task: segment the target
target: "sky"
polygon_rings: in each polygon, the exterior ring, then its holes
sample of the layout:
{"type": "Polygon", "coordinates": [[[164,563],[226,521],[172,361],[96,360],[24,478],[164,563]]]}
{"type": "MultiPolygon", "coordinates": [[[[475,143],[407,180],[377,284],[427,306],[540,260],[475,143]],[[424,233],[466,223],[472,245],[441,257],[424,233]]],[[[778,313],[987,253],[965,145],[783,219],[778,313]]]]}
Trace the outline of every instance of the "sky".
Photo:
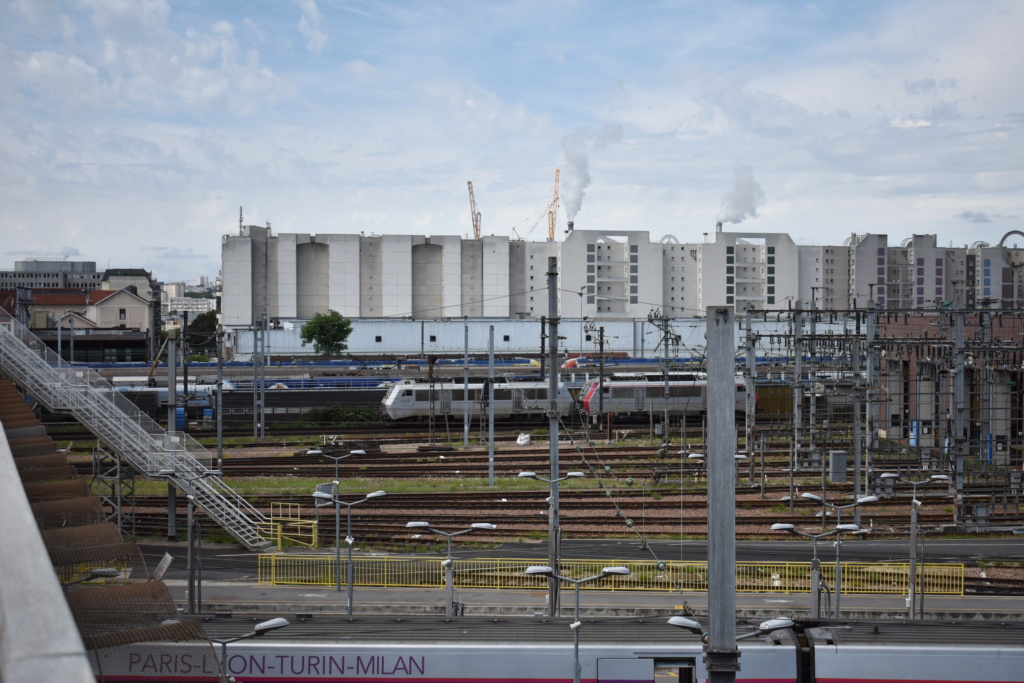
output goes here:
{"type": "Polygon", "coordinates": [[[485,2],[430,0],[246,0],[0,0],[0,270],[26,259],[87,260],[101,268],[146,268],[161,282],[218,275],[222,235],[238,233],[240,210],[246,224],[271,225],[273,232],[472,235],[467,181],[472,181],[483,234],[544,241],[556,169],[560,170],[559,236],[571,216],[579,229],[649,230],[651,238],[698,242],[722,220],[727,231],[788,232],[798,244],[841,244],[854,233],[884,233],[894,245],[914,234],[937,234],[940,245],[996,244],[1010,230],[1024,230],[1024,2],[991,0],[856,1],[520,0],[485,2]]]}

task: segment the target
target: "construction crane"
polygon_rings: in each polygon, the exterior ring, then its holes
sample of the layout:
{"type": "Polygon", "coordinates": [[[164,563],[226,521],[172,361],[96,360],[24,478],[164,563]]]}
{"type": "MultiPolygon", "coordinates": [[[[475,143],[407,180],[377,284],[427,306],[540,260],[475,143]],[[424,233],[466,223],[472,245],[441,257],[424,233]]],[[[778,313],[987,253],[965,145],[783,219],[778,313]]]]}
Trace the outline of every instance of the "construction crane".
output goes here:
{"type": "Polygon", "coordinates": [[[560,169],[556,169],[554,179],[554,185],[553,198],[548,215],[548,222],[549,232],[548,241],[554,241],[555,237],[555,227],[557,218],[559,199],[559,181],[560,169]]]}
{"type": "Polygon", "coordinates": [[[480,240],[481,236],[481,215],[477,208],[474,194],[472,181],[467,181],[471,213],[471,218],[473,229],[474,239],[480,240]]]}

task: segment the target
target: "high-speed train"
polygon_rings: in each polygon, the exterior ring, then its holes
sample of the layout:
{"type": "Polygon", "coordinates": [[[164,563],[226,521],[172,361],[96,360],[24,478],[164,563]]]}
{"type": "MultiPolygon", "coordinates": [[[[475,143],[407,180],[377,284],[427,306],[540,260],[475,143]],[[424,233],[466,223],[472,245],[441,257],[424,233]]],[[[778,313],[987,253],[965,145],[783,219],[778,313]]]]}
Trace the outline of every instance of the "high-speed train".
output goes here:
{"type": "MultiPolygon", "coordinates": [[[[660,373],[617,373],[605,377],[603,382],[598,379],[590,380],[580,393],[583,407],[588,414],[609,413],[621,416],[646,413],[663,414],[667,405],[669,414],[675,416],[704,414],[707,408],[707,380],[705,372],[691,373],[671,373],[667,383],[660,373]],[[668,398],[664,395],[668,386],[668,398]]],[[[742,380],[736,379],[734,406],[736,413],[746,413],[746,387],[742,380]]]]}
{"type": "MultiPolygon", "coordinates": [[[[576,662],[568,620],[462,618],[444,623],[413,617],[366,625],[328,623],[329,617],[318,617],[258,639],[230,641],[214,622],[203,625],[216,642],[229,642],[224,663],[225,674],[240,682],[289,683],[424,682],[493,683],[567,683],[572,680],[576,662]]],[[[1023,624],[947,623],[873,621],[817,625],[811,622],[760,636],[756,625],[737,626],[737,636],[757,636],[739,642],[737,682],[784,683],[1006,683],[1020,680],[1024,668],[1024,628],[1023,624]]],[[[694,683],[709,680],[704,648],[698,636],[668,626],[663,618],[632,620],[585,620],[578,627],[580,680],[589,683],[694,683]]],[[[177,680],[217,680],[220,653],[181,645],[155,643],[137,646],[127,655],[116,648],[91,652],[106,681],[177,680]]],[[[253,626],[247,621],[230,627],[232,634],[253,626]]]]}
{"type": "MultiPolygon", "coordinates": [[[[486,380],[475,378],[468,385],[468,394],[463,382],[425,382],[406,379],[393,385],[382,400],[382,408],[390,418],[396,420],[425,418],[431,415],[447,415],[454,419],[462,419],[468,406],[470,419],[486,418],[488,410],[489,387],[486,380]]],[[[493,406],[496,419],[542,418],[547,415],[550,406],[548,382],[532,381],[510,381],[495,380],[493,406]]],[[[559,414],[566,417],[573,410],[574,400],[565,385],[559,383],[557,401],[559,414]]]]}

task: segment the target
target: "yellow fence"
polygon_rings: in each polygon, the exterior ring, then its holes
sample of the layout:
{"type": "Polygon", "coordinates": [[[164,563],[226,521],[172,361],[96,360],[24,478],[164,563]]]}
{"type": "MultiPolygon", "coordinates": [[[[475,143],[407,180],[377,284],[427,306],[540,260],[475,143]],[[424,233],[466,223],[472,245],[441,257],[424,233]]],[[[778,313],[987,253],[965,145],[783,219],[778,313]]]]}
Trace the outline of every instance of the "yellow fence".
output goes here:
{"type": "MultiPolygon", "coordinates": [[[[563,575],[576,578],[598,574],[604,566],[627,566],[633,573],[629,576],[611,576],[600,582],[581,586],[585,590],[707,591],[707,562],[603,561],[563,561],[563,575]]],[[[354,559],[353,565],[354,585],[385,587],[443,587],[444,571],[438,558],[375,557],[354,559]]],[[[545,580],[524,575],[526,567],[543,563],[537,560],[486,559],[482,560],[454,560],[455,586],[461,588],[502,589],[539,589],[546,585],[545,580]]],[[[335,555],[268,554],[259,556],[259,582],[277,585],[335,585],[335,555]]],[[[782,593],[810,591],[810,563],[737,562],[737,592],[782,593]]],[[[905,594],[908,590],[908,565],[904,563],[842,563],[842,593],[905,594]]],[[[963,564],[931,564],[924,567],[923,592],[935,595],[963,595],[964,568],[963,564]]],[[[834,565],[821,564],[822,580],[834,586],[834,565]]],[[[346,580],[345,557],[341,561],[342,583],[346,580]]]]}
{"type": "Polygon", "coordinates": [[[301,519],[300,505],[293,503],[272,503],[270,521],[258,524],[260,534],[272,541],[280,551],[285,542],[293,545],[300,545],[313,548],[318,548],[318,521],[301,519]]]}

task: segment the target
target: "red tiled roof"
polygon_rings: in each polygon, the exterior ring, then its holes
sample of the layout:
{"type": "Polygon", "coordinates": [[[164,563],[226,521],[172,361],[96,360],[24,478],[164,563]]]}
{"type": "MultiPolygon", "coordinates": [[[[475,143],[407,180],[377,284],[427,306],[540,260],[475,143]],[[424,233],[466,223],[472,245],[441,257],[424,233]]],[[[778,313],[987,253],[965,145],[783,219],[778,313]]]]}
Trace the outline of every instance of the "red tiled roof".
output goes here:
{"type": "Polygon", "coordinates": [[[39,290],[34,290],[32,294],[33,304],[43,306],[85,306],[87,299],[87,291],[83,291],[74,293],[44,293],[39,290]]]}
{"type": "Polygon", "coordinates": [[[93,290],[88,293],[87,299],[87,303],[92,304],[96,304],[105,299],[124,290],[93,290]]]}

